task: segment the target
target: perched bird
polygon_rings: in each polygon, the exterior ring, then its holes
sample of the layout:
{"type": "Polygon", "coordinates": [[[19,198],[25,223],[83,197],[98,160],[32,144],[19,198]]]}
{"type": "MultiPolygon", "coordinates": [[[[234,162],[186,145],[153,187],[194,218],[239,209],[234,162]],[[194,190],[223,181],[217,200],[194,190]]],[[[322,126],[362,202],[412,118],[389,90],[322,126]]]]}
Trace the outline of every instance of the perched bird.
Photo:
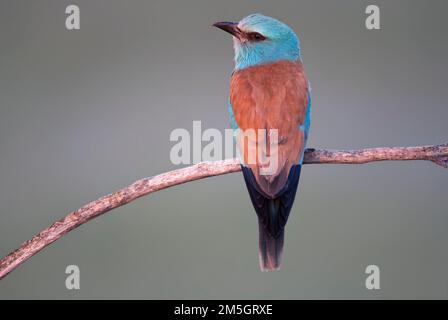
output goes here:
{"type": "Polygon", "coordinates": [[[255,139],[247,136],[243,139],[253,140],[244,145],[238,144],[242,169],[247,188],[259,221],[259,260],[261,270],[278,270],[281,264],[284,240],[284,229],[296,195],[310,124],[310,110],[311,106],[310,87],[303,68],[299,39],[290,27],[278,20],[261,14],[252,14],[237,22],[217,22],[212,25],[229,33],[233,36],[235,66],[231,78],[229,111],[232,128],[236,131],[254,130],[256,132],[263,128],[267,134],[262,138],[258,133],[255,139]],[[273,129],[277,131],[276,152],[265,151],[265,155],[276,156],[277,168],[268,174],[262,174],[263,165],[256,153],[262,139],[266,144],[272,137],[273,129]],[[251,163],[247,160],[251,157],[256,160],[251,163]]]}

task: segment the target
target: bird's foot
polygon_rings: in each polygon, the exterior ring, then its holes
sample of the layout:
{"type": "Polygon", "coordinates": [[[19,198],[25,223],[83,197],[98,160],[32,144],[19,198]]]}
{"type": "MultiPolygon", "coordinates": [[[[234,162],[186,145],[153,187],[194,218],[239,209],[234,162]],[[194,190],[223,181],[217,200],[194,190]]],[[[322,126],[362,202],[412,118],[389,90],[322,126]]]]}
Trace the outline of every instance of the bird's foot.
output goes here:
{"type": "Polygon", "coordinates": [[[438,156],[440,157],[436,157],[430,161],[434,162],[436,164],[445,168],[448,168],[448,156],[438,156]]]}

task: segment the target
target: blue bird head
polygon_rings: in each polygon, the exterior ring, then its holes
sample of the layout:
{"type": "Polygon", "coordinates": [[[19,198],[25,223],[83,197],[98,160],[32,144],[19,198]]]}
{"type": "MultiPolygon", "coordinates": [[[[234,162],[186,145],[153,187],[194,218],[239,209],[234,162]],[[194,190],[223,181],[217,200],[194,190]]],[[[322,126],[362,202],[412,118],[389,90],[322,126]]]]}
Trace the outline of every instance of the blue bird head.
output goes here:
{"type": "Polygon", "coordinates": [[[233,35],[235,58],[235,69],[238,70],[257,65],[269,63],[281,60],[286,60],[295,61],[300,59],[300,41],[292,29],[282,22],[273,18],[258,13],[249,15],[238,22],[216,22],[213,26],[217,27],[233,35]]]}

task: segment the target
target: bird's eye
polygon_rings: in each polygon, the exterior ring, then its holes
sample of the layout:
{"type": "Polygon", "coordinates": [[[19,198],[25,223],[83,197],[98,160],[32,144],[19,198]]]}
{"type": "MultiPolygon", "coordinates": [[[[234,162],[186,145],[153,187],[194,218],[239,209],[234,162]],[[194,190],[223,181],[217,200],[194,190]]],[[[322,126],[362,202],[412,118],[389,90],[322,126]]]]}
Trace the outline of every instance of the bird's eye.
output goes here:
{"type": "Polygon", "coordinates": [[[266,37],[265,37],[261,34],[257,32],[252,32],[248,34],[248,37],[250,41],[262,41],[266,39],[266,37]]]}

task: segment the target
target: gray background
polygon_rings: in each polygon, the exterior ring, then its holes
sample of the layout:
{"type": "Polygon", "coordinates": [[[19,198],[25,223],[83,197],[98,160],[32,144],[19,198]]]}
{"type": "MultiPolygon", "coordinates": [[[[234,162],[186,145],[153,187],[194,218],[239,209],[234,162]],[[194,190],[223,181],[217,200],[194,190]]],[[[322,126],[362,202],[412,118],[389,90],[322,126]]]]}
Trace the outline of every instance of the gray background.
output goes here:
{"type": "MultiPolygon", "coordinates": [[[[81,8],[81,31],[65,30],[65,8],[70,1],[0,1],[0,257],[5,255],[48,225],[82,205],[141,178],[177,168],[169,162],[170,132],[176,128],[192,128],[192,120],[202,120],[204,128],[228,129],[227,99],[233,52],[230,37],[210,26],[214,21],[239,19],[252,12],[262,12],[288,22],[301,37],[304,63],[314,90],[310,147],[347,148],[444,143],[448,139],[447,44],[447,1],[313,1],[208,1],[73,1],[81,8]],[[381,31],[368,31],[364,26],[366,5],[373,3],[381,6],[381,31]]],[[[364,298],[448,298],[447,204],[448,171],[427,162],[387,163],[354,166],[318,165],[304,167],[299,194],[287,227],[284,266],[281,272],[261,273],[258,268],[257,222],[240,173],[191,183],[156,193],[111,212],[75,230],[23,264],[0,283],[0,298],[364,298]],[[65,266],[76,263],[81,269],[81,290],[65,290],[65,266]],[[381,268],[381,290],[366,291],[364,269],[371,263],[381,268]]]]}

